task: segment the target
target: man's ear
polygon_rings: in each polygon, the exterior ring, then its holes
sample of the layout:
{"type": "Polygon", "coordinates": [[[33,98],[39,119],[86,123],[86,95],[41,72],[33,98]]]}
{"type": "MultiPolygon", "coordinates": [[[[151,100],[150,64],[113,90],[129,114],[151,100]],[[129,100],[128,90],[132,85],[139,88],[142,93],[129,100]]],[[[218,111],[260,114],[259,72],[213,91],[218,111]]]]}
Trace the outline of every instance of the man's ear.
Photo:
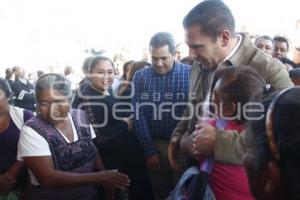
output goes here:
{"type": "Polygon", "coordinates": [[[264,190],[266,194],[271,195],[275,193],[279,190],[280,186],[280,173],[279,169],[276,165],[274,161],[269,161],[268,164],[266,172],[267,173],[266,176],[267,179],[264,190]]]}
{"type": "Polygon", "coordinates": [[[219,33],[219,37],[222,47],[227,47],[229,42],[230,36],[230,34],[229,30],[224,30],[219,33]]]}

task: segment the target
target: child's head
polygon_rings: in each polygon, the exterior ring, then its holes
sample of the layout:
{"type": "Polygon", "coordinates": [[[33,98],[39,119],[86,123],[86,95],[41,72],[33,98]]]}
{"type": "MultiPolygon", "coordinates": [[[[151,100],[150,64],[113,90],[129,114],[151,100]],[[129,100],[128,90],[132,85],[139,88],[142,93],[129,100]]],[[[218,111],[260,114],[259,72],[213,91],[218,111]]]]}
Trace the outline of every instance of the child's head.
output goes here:
{"type": "Polygon", "coordinates": [[[245,119],[243,115],[243,106],[251,100],[259,97],[268,89],[265,80],[257,73],[255,69],[245,66],[241,66],[237,67],[230,67],[220,70],[216,74],[215,84],[214,91],[214,96],[213,98],[216,108],[218,108],[218,112],[216,114],[223,118],[225,117],[240,121],[244,121],[245,119]]]}
{"type": "Polygon", "coordinates": [[[256,199],[270,199],[274,200],[279,199],[300,199],[300,170],[300,125],[299,121],[300,115],[300,87],[292,87],[278,94],[265,97],[261,102],[264,108],[264,112],[252,112],[250,117],[254,119],[248,122],[248,127],[246,133],[247,154],[244,158],[244,163],[248,176],[250,186],[252,193],[256,199]]]}
{"type": "Polygon", "coordinates": [[[294,68],[296,69],[292,69],[289,73],[291,79],[295,85],[300,85],[300,68],[294,68]]]}

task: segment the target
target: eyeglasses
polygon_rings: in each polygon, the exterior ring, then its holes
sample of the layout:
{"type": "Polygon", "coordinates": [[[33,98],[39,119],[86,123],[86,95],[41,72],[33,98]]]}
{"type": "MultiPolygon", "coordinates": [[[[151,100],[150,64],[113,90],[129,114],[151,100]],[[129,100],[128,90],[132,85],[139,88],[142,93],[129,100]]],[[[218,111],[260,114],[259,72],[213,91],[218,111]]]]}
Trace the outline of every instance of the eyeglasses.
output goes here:
{"type": "Polygon", "coordinates": [[[296,89],[300,89],[300,87],[296,87],[298,86],[294,87],[293,87],[282,90],[274,99],[271,103],[268,109],[266,117],[266,134],[268,139],[268,143],[272,154],[274,158],[278,161],[280,160],[280,155],[278,146],[275,139],[274,130],[274,122],[276,105],[278,104],[279,100],[283,98],[285,94],[292,90],[296,89]]]}

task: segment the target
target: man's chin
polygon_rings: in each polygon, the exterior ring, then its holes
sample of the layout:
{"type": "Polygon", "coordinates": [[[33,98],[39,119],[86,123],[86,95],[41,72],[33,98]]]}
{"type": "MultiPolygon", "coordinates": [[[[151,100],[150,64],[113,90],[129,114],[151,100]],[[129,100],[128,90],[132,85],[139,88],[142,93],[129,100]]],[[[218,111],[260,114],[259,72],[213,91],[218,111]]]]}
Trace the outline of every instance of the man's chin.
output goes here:
{"type": "Polygon", "coordinates": [[[202,62],[198,60],[196,60],[197,64],[203,68],[206,69],[212,69],[212,67],[209,63],[205,62],[202,61],[202,62]]]}
{"type": "Polygon", "coordinates": [[[156,70],[156,74],[157,73],[161,75],[163,75],[167,73],[165,70],[156,70]]]}

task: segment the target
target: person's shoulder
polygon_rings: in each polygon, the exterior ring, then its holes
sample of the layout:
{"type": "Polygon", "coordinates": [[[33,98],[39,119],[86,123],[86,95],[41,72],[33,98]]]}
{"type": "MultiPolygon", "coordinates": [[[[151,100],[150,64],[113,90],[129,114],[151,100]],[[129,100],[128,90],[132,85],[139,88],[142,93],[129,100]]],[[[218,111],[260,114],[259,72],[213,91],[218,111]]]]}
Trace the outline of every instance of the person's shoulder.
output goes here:
{"type": "Polygon", "coordinates": [[[10,105],[9,110],[10,108],[10,113],[12,112],[16,113],[19,117],[24,117],[25,120],[26,118],[29,119],[34,116],[34,113],[32,111],[22,108],[16,106],[10,105]]]}
{"type": "Polygon", "coordinates": [[[20,84],[20,80],[19,79],[15,79],[12,84],[14,85],[12,86],[15,86],[19,84],[20,84]]]}
{"type": "Polygon", "coordinates": [[[90,117],[86,111],[85,110],[75,109],[71,109],[70,111],[70,115],[69,115],[71,120],[73,120],[73,122],[78,124],[80,126],[87,126],[85,125],[90,124],[90,117]]]}
{"type": "Polygon", "coordinates": [[[186,69],[186,68],[189,69],[191,68],[191,65],[186,64],[179,62],[175,62],[175,65],[181,68],[186,69]]]}
{"type": "Polygon", "coordinates": [[[255,53],[250,61],[249,65],[255,68],[261,68],[276,67],[281,66],[279,67],[284,67],[284,65],[276,58],[271,57],[273,56],[268,55],[262,51],[258,49],[255,49],[255,53]]]}
{"type": "Polygon", "coordinates": [[[37,127],[35,126],[39,126],[37,125],[43,122],[40,116],[39,115],[35,115],[33,116],[27,120],[25,121],[24,119],[24,124],[22,126],[20,130],[20,132],[28,133],[30,136],[32,132],[37,132],[35,128],[37,127]]]}
{"type": "Polygon", "coordinates": [[[14,82],[14,81],[10,79],[7,79],[8,82],[11,86],[14,82]]]}
{"type": "Polygon", "coordinates": [[[74,108],[76,109],[73,108],[71,109],[70,110],[71,115],[78,115],[76,114],[86,115],[86,112],[84,110],[78,109],[74,108]]]}
{"type": "Polygon", "coordinates": [[[27,135],[34,135],[39,134],[29,125],[29,121],[33,120],[32,119],[32,118],[25,123],[23,125],[20,130],[21,133],[27,135]]]}
{"type": "Polygon", "coordinates": [[[76,90],[81,92],[82,92],[82,93],[86,91],[88,89],[90,82],[88,80],[84,80],[79,86],[80,87],[76,90]]]}
{"type": "Polygon", "coordinates": [[[142,77],[149,77],[154,76],[154,73],[153,68],[154,67],[150,66],[151,67],[147,66],[143,68],[138,70],[138,71],[135,72],[134,76],[134,80],[140,79],[142,77]]]}
{"type": "Polygon", "coordinates": [[[129,86],[127,89],[126,87],[126,91],[125,89],[121,96],[126,97],[127,97],[131,96],[132,92],[132,88],[129,86]]]}
{"type": "MultiPolygon", "coordinates": [[[[18,158],[28,157],[33,156],[51,156],[49,145],[45,138],[33,128],[24,124],[21,129],[20,132],[20,136],[18,146],[18,158]]],[[[23,159],[18,159],[21,160],[23,159]]]]}
{"type": "Polygon", "coordinates": [[[33,82],[32,84],[29,80],[27,80],[27,84],[28,86],[33,88],[34,84],[33,86],[33,82]]]}
{"type": "Polygon", "coordinates": [[[12,82],[17,83],[22,82],[17,78],[12,82]]]}
{"type": "Polygon", "coordinates": [[[292,83],[289,77],[289,75],[286,69],[286,67],[281,61],[276,58],[273,58],[270,56],[265,55],[262,51],[258,51],[257,52],[253,57],[251,61],[248,65],[249,66],[253,68],[265,79],[267,83],[271,84],[275,89],[284,89],[284,88],[292,86],[292,83]]]}
{"type": "Polygon", "coordinates": [[[35,125],[37,121],[41,120],[41,117],[38,115],[34,115],[32,116],[28,119],[25,121],[24,120],[24,125],[22,126],[31,127],[34,123],[35,125]]]}
{"type": "Polygon", "coordinates": [[[25,109],[23,110],[24,116],[24,122],[25,122],[32,118],[33,116],[34,118],[34,113],[32,111],[25,109]]]}
{"type": "Polygon", "coordinates": [[[176,62],[175,65],[179,72],[182,73],[187,72],[188,74],[191,70],[193,68],[189,65],[182,63],[176,62]]]}
{"type": "Polygon", "coordinates": [[[266,64],[266,67],[274,67],[272,68],[276,67],[285,68],[284,64],[278,59],[268,55],[265,55],[265,53],[261,52],[259,53],[264,55],[264,56],[263,60],[264,59],[263,65],[266,64]]]}
{"type": "Polygon", "coordinates": [[[94,94],[97,93],[90,85],[90,82],[86,82],[82,84],[81,84],[77,90],[76,90],[75,94],[74,99],[78,99],[82,100],[89,96],[94,94]]]}
{"type": "Polygon", "coordinates": [[[241,45],[241,49],[240,47],[237,51],[241,51],[244,52],[240,55],[245,55],[250,58],[244,58],[245,60],[249,59],[250,64],[256,63],[254,64],[260,66],[264,66],[268,63],[272,62],[276,62],[277,59],[273,58],[272,56],[265,53],[261,50],[255,46],[248,36],[246,36],[242,34],[242,38],[243,38],[241,45]]]}
{"type": "Polygon", "coordinates": [[[140,69],[135,73],[143,74],[147,74],[145,75],[150,74],[154,73],[153,72],[153,66],[152,65],[150,66],[146,66],[141,69],[140,69]]]}

